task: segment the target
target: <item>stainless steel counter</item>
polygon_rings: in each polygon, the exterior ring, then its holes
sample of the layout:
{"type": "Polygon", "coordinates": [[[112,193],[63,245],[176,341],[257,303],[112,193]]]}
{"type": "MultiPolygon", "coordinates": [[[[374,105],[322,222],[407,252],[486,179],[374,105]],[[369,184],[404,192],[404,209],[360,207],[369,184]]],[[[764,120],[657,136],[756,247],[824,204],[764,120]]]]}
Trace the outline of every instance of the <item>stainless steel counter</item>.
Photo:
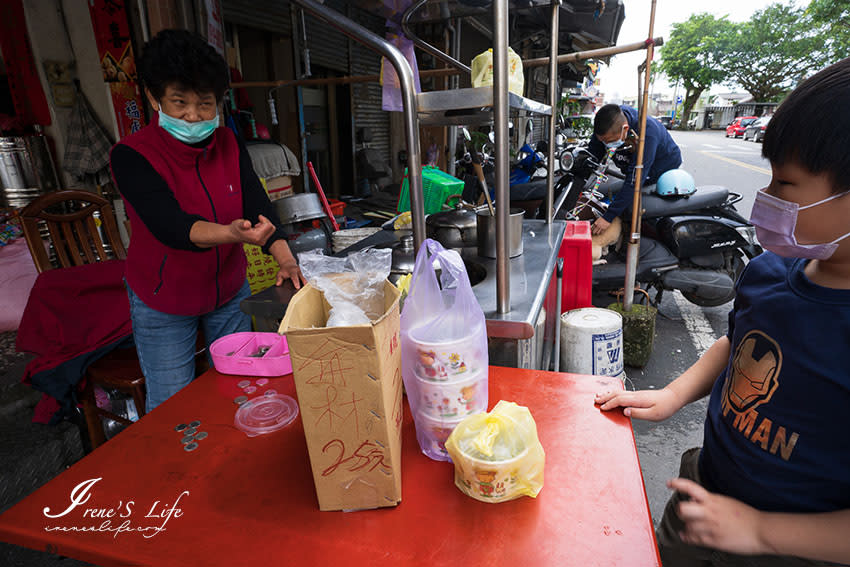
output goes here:
{"type": "Polygon", "coordinates": [[[509,313],[503,314],[498,313],[496,307],[496,259],[479,257],[474,249],[466,249],[462,254],[465,260],[477,263],[483,266],[487,272],[486,278],[472,288],[484,312],[487,323],[488,337],[515,339],[531,339],[535,334],[535,330],[551,279],[558,253],[566,228],[566,222],[557,220],[548,225],[542,220],[523,220],[523,254],[510,260],[510,289],[511,309],[509,313]]]}

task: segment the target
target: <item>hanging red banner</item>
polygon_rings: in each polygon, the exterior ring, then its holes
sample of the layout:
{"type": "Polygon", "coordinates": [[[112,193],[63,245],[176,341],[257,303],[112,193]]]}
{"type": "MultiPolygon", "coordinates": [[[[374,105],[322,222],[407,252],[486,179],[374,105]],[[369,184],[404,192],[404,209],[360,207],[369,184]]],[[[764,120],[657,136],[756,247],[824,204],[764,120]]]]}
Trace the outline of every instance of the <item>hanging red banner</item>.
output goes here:
{"type": "Polygon", "coordinates": [[[119,139],[138,130],[144,123],[142,100],[137,81],[134,53],[130,39],[129,26],[126,13],[124,0],[89,0],[90,13],[104,80],[109,83],[118,127],[119,139]]]}
{"type": "Polygon", "coordinates": [[[28,125],[39,124],[45,126],[51,124],[51,118],[46,98],[37,72],[27,31],[26,20],[22,0],[0,0],[0,50],[3,56],[16,115],[20,123],[28,125]]]}
{"type": "Polygon", "coordinates": [[[118,125],[118,137],[120,139],[139,130],[143,125],[143,121],[141,101],[138,85],[128,82],[109,82],[113,105],[118,125]]]}

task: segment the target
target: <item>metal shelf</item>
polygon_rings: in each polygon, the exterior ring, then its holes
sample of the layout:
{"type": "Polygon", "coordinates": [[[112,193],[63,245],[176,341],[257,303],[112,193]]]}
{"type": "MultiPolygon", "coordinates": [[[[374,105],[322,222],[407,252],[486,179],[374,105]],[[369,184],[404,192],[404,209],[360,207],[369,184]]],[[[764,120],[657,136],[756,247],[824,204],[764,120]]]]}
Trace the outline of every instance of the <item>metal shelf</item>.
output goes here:
{"type": "MultiPolygon", "coordinates": [[[[493,93],[493,87],[468,88],[440,91],[423,92],[417,95],[418,118],[421,125],[474,125],[492,121],[493,93]]],[[[511,110],[520,110],[542,115],[551,115],[551,106],[511,93],[509,95],[509,106],[511,110]]]]}

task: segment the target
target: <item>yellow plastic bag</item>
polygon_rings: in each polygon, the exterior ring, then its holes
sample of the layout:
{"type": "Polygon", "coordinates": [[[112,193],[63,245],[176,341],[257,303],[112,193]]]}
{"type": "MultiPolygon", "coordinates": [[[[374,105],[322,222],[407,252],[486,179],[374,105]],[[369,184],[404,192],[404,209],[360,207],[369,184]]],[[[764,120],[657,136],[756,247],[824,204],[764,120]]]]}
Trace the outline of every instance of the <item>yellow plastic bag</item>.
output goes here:
{"type": "MultiPolygon", "coordinates": [[[[472,60],[471,69],[471,83],[473,87],[493,86],[493,57],[492,48],[478,55],[472,60]]],[[[524,79],[522,61],[518,55],[508,46],[509,84],[509,91],[523,97],[524,87],[524,79]]]]}
{"type": "Polygon", "coordinates": [[[455,484],[462,492],[480,501],[495,503],[511,500],[525,495],[536,497],[544,485],[545,452],[538,439],[536,424],[528,408],[502,400],[490,412],[469,416],[457,425],[446,442],[445,446],[455,466],[455,484]]]}

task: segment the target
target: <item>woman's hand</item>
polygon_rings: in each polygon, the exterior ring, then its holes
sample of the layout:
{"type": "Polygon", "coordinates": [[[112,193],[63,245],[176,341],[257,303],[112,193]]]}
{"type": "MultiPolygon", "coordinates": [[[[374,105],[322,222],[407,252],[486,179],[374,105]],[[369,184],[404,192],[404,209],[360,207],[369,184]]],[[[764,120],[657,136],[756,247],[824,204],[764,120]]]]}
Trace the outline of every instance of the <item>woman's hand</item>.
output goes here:
{"type": "Polygon", "coordinates": [[[280,268],[277,275],[276,286],[281,286],[285,280],[290,279],[296,289],[300,289],[302,285],[307,283],[298,265],[293,258],[291,261],[280,265],[280,268]]]}
{"type": "Polygon", "coordinates": [[[691,480],[677,478],[668,481],[667,486],[691,499],[679,503],[677,511],[685,526],[679,536],[687,544],[714,548],[736,554],[776,554],[775,550],[770,549],[760,536],[760,527],[763,522],[763,513],[739,501],[726,496],[712,493],[691,480]]]}
{"type": "Polygon", "coordinates": [[[269,248],[270,253],[277,263],[279,267],[276,282],[276,286],[281,286],[286,279],[291,280],[296,289],[300,289],[302,285],[307,283],[295,259],[290,250],[286,240],[280,239],[273,242],[269,248]]]}
{"type": "Polygon", "coordinates": [[[275,230],[274,226],[264,215],[259,215],[259,222],[252,226],[249,220],[243,219],[234,220],[229,226],[231,234],[235,237],[238,242],[260,246],[263,246],[275,230]]]}
{"type": "Polygon", "coordinates": [[[622,391],[609,391],[595,396],[595,403],[601,404],[601,409],[605,411],[620,407],[624,408],[624,415],[630,417],[652,421],[660,421],[668,418],[681,408],[683,404],[676,393],[668,388],[658,390],[622,391]]]}

